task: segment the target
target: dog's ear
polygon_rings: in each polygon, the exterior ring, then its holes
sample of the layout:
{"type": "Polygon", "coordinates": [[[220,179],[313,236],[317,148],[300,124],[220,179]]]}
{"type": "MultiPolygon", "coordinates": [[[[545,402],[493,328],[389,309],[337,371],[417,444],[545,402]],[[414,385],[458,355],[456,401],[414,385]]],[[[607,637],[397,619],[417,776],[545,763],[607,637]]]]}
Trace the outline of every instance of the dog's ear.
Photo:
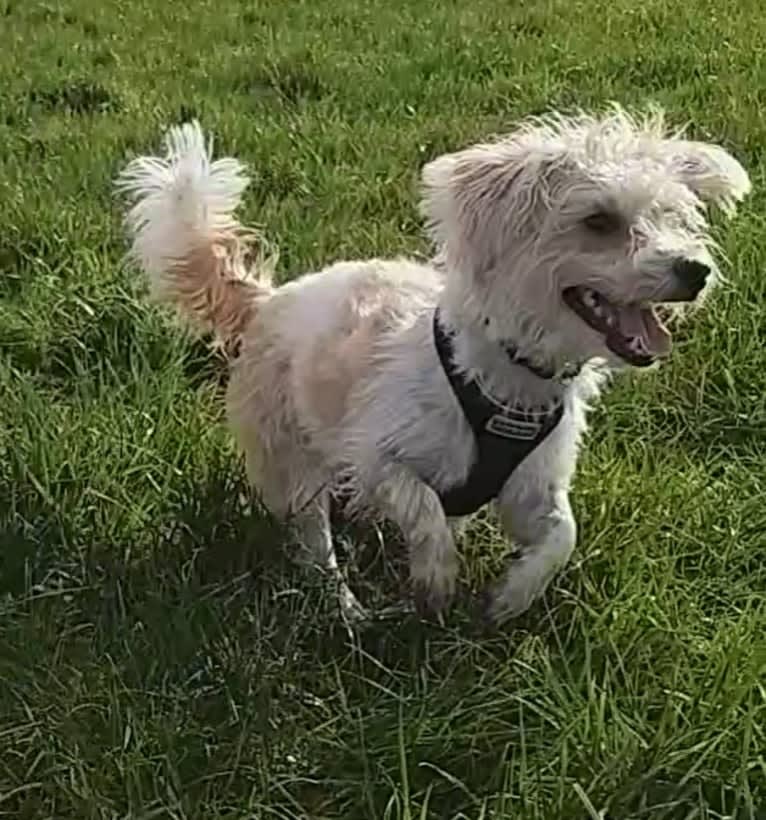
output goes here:
{"type": "Polygon", "coordinates": [[[704,202],[715,205],[727,213],[734,212],[736,205],[751,191],[751,183],[747,173],[740,163],[724,149],[718,145],[689,141],[673,142],[673,168],[678,178],[704,202]]]}
{"type": "Polygon", "coordinates": [[[552,161],[545,152],[532,150],[522,142],[510,138],[493,144],[477,145],[462,151],[440,157],[425,166],[422,173],[423,193],[421,207],[429,233],[437,248],[445,254],[450,268],[477,277],[494,268],[508,251],[510,244],[522,234],[532,215],[537,213],[536,220],[540,222],[539,208],[545,207],[552,161]]]}

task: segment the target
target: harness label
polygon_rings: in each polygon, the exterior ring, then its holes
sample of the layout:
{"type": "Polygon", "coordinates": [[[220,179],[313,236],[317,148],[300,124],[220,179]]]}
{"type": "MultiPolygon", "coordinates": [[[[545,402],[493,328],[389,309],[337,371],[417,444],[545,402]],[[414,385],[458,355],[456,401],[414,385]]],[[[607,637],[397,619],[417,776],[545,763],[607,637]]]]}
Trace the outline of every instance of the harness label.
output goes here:
{"type": "Polygon", "coordinates": [[[485,428],[487,432],[500,437],[510,439],[517,439],[529,441],[535,440],[538,436],[542,428],[542,424],[536,421],[532,421],[527,419],[500,414],[494,414],[486,424],[485,428]]]}

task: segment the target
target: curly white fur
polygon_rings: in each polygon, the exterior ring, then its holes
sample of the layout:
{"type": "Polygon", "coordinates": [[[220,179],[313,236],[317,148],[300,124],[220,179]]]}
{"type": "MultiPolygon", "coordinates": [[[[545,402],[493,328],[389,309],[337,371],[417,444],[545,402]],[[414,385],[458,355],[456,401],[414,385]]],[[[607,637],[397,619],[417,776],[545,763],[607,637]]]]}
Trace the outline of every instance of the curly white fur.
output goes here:
{"type": "Polygon", "coordinates": [[[243,230],[234,215],[249,181],[242,164],[230,158],[211,161],[212,143],[207,147],[199,124],[194,122],[171,128],[166,137],[166,154],[165,158],[141,157],[134,160],[118,178],[117,188],[133,198],[134,203],[127,215],[126,224],[133,237],[131,255],[148,274],[153,296],[174,306],[204,329],[212,329],[224,342],[233,343],[252,319],[256,302],[270,291],[270,282],[261,274],[256,282],[246,267],[244,253],[255,232],[243,230]]]}
{"type": "MultiPolygon", "coordinates": [[[[454,593],[458,564],[452,531],[437,494],[465,480],[475,457],[475,441],[436,356],[431,329],[433,311],[438,305],[455,339],[455,362],[468,379],[478,379],[495,400],[540,406],[562,400],[566,409],[560,426],[512,474],[497,501],[502,524],[519,551],[491,594],[490,613],[498,622],[527,609],[574,550],[576,528],[568,497],[588,402],[598,394],[606,371],[625,365],[600,332],[568,307],[561,295],[569,289],[591,288],[618,311],[635,311],[644,303],[694,299],[700,287],[683,297],[678,266],[691,262],[708,275],[706,291],[716,278],[705,208],[714,203],[729,213],[751,187],[746,172],[724,149],[667,133],[659,113],[639,121],[618,108],[604,116],[551,117],[525,122],[510,136],[438,158],[424,168],[422,209],[438,253],[432,265],[407,260],[342,262],[274,289],[242,261],[246,235],[233,216],[247,179],[235,160],[212,162],[197,123],[170,132],[165,160],[142,157],[131,162],[119,183],[135,200],[128,217],[135,255],[163,297],[241,346],[230,379],[228,409],[232,428],[246,455],[249,477],[274,513],[293,519],[310,558],[338,575],[328,517],[330,500],[338,488],[351,489],[355,502],[396,521],[410,546],[412,581],[418,601],[439,611],[454,593]],[[527,359],[558,371],[573,361],[583,366],[574,381],[541,378],[508,358],[500,343],[510,340],[527,359]],[[616,227],[596,234],[586,226],[594,213],[606,213],[616,227]]],[[[358,611],[352,593],[342,585],[344,609],[358,611]]]]}

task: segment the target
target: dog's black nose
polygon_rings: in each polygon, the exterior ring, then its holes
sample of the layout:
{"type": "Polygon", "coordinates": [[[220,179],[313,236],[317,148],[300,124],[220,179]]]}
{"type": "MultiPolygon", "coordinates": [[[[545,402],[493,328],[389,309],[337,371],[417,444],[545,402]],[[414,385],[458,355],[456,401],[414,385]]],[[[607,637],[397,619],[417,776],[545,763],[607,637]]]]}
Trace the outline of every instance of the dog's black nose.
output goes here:
{"type": "Polygon", "coordinates": [[[673,272],[683,287],[688,290],[691,296],[694,297],[703,289],[707,278],[711,272],[709,267],[701,262],[685,259],[676,259],[673,265],[673,272]]]}

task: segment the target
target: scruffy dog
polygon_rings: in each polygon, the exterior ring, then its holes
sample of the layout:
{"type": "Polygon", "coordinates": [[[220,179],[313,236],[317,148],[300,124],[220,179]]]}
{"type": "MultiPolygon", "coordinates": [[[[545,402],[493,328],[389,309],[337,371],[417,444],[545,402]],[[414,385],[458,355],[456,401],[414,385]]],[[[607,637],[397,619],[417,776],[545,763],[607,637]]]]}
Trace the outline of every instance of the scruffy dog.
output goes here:
{"type": "Polygon", "coordinates": [[[213,333],[234,353],[227,401],[231,427],[246,456],[248,477],[272,512],[294,523],[307,558],[337,577],[344,614],[364,613],[339,574],[330,530],[329,509],[334,494],[396,523],[407,541],[414,601],[425,610],[439,613],[454,593],[458,568],[453,523],[488,502],[496,503],[502,527],[517,548],[504,576],[488,593],[488,615],[497,623],[525,611],[567,561],[575,545],[576,527],[568,497],[589,401],[597,395],[606,372],[623,366],[646,367],[670,352],[671,336],[656,312],[657,303],[695,303],[718,278],[705,213],[711,203],[730,213],[751,187],[745,169],[722,148],[667,133],[658,112],[637,120],[617,107],[602,116],[550,117],[528,121],[504,138],[439,157],[424,167],[422,209],[437,254],[432,265],[406,260],[345,261],[275,288],[261,264],[246,261],[254,232],[243,229],[234,214],[249,180],[236,159],[213,159],[196,122],[169,130],[164,158],[138,157],[122,173],[117,186],[132,197],[127,223],[132,236],[132,255],[149,275],[155,294],[213,333]]]}

